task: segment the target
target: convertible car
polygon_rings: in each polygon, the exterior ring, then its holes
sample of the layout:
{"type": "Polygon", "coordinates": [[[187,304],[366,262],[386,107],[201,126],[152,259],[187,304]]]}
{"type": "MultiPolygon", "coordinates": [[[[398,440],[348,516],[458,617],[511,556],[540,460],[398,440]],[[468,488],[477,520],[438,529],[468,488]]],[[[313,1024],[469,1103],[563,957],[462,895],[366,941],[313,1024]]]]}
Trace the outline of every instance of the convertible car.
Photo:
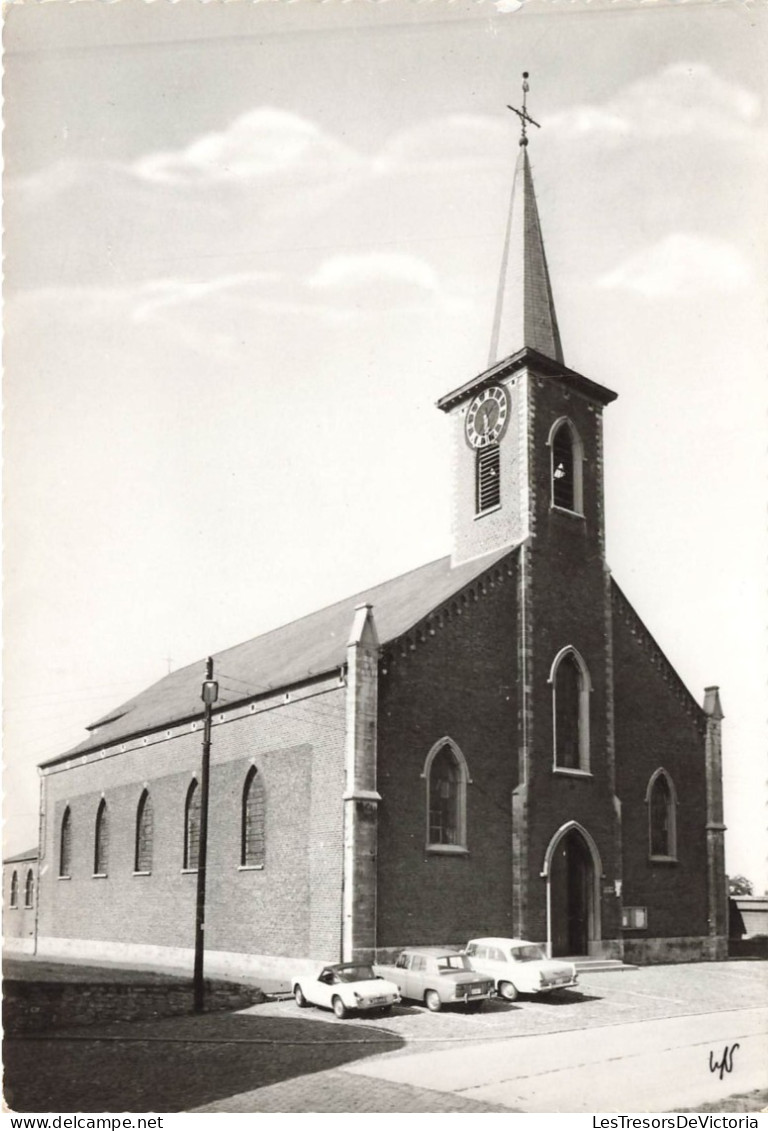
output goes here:
{"type": "Polygon", "coordinates": [[[390,1011],[393,1004],[399,1002],[400,996],[397,986],[374,973],[372,966],[359,963],[347,963],[326,966],[316,975],[299,975],[292,979],[293,996],[297,1005],[302,1008],[310,1004],[332,1009],[337,1018],[343,1019],[351,1012],[390,1011]]]}

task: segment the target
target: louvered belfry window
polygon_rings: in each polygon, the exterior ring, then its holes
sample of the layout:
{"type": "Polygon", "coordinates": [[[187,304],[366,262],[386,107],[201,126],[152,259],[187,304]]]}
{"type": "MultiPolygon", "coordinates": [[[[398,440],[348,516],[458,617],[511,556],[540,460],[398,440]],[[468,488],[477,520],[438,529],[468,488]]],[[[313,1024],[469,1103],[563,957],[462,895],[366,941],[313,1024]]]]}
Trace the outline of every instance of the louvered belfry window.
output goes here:
{"type": "Polygon", "coordinates": [[[500,504],[500,450],[498,445],[491,445],[477,451],[476,464],[476,510],[479,514],[496,507],[500,504]]]}
{"type": "Polygon", "coordinates": [[[108,866],[109,831],[108,812],[106,802],[102,799],[97,812],[95,830],[94,865],[94,875],[107,875],[108,866]]]}
{"type": "Polygon", "coordinates": [[[136,827],[135,862],[135,873],[148,873],[152,871],[153,853],[153,832],[154,834],[152,801],[148,791],[144,790],[139,801],[137,810],[136,827]]]}
{"type": "Polygon", "coordinates": [[[241,867],[257,867],[265,865],[265,794],[263,782],[255,767],[251,767],[245,781],[242,800],[241,858],[241,867]]]}
{"type": "Polygon", "coordinates": [[[197,781],[193,780],[188,788],[185,810],[184,869],[197,870],[199,861],[200,834],[201,812],[201,795],[197,781]]]}

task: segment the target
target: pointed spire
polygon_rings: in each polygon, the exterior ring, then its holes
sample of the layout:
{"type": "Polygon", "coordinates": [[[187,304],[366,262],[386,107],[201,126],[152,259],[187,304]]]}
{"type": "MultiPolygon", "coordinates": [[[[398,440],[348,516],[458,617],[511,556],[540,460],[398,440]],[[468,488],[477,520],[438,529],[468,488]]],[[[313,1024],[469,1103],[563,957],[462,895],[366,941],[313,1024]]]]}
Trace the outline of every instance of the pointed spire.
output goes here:
{"type": "Polygon", "coordinates": [[[523,111],[510,107],[521,120],[520,152],[516,167],[504,246],[488,367],[525,347],[533,349],[563,364],[563,356],[527,150],[528,141],[526,129],[528,124],[539,125],[526,113],[527,75],[525,71],[523,86],[523,111]]]}

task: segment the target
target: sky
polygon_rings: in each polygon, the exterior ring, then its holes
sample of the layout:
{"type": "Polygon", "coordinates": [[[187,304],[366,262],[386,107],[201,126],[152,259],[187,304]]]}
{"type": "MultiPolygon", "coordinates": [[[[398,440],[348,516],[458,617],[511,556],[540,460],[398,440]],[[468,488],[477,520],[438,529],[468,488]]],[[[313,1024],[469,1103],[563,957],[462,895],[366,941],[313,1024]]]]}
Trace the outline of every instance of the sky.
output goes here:
{"type": "Polygon", "coordinates": [[[766,276],[766,8],[743,3],[566,5],[532,2],[236,3],[86,3],[8,6],[5,23],[4,745],[5,853],[25,850],[37,840],[37,764],[79,742],[88,724],[173,669],[450,552],[449,423],[434,401],[485,368],[517,140],[521,74],[530,71],[531,160],[566,364],[620,394],[605,418],[607,556],[617,580],[699,703],[706,685],[722,687],[727,868],[768,890],[766,783],[766,338],[768,283],[766,276]]]}

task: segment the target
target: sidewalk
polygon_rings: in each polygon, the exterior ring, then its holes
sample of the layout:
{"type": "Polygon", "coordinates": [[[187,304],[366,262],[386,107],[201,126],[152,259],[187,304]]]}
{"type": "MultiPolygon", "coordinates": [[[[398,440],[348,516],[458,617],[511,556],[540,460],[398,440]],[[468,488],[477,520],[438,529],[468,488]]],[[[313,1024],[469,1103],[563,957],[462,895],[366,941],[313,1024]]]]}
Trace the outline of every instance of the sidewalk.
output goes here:
{"type": "Polygon", "coordinates": [[[209,1112],[254,1113],[507,1113],[516,1110],[499,1105],[404,1083],[354,1075],[344,1070],[332,1070],[299,1077],[193,1109],[195,1113],[209,1112]]]}

